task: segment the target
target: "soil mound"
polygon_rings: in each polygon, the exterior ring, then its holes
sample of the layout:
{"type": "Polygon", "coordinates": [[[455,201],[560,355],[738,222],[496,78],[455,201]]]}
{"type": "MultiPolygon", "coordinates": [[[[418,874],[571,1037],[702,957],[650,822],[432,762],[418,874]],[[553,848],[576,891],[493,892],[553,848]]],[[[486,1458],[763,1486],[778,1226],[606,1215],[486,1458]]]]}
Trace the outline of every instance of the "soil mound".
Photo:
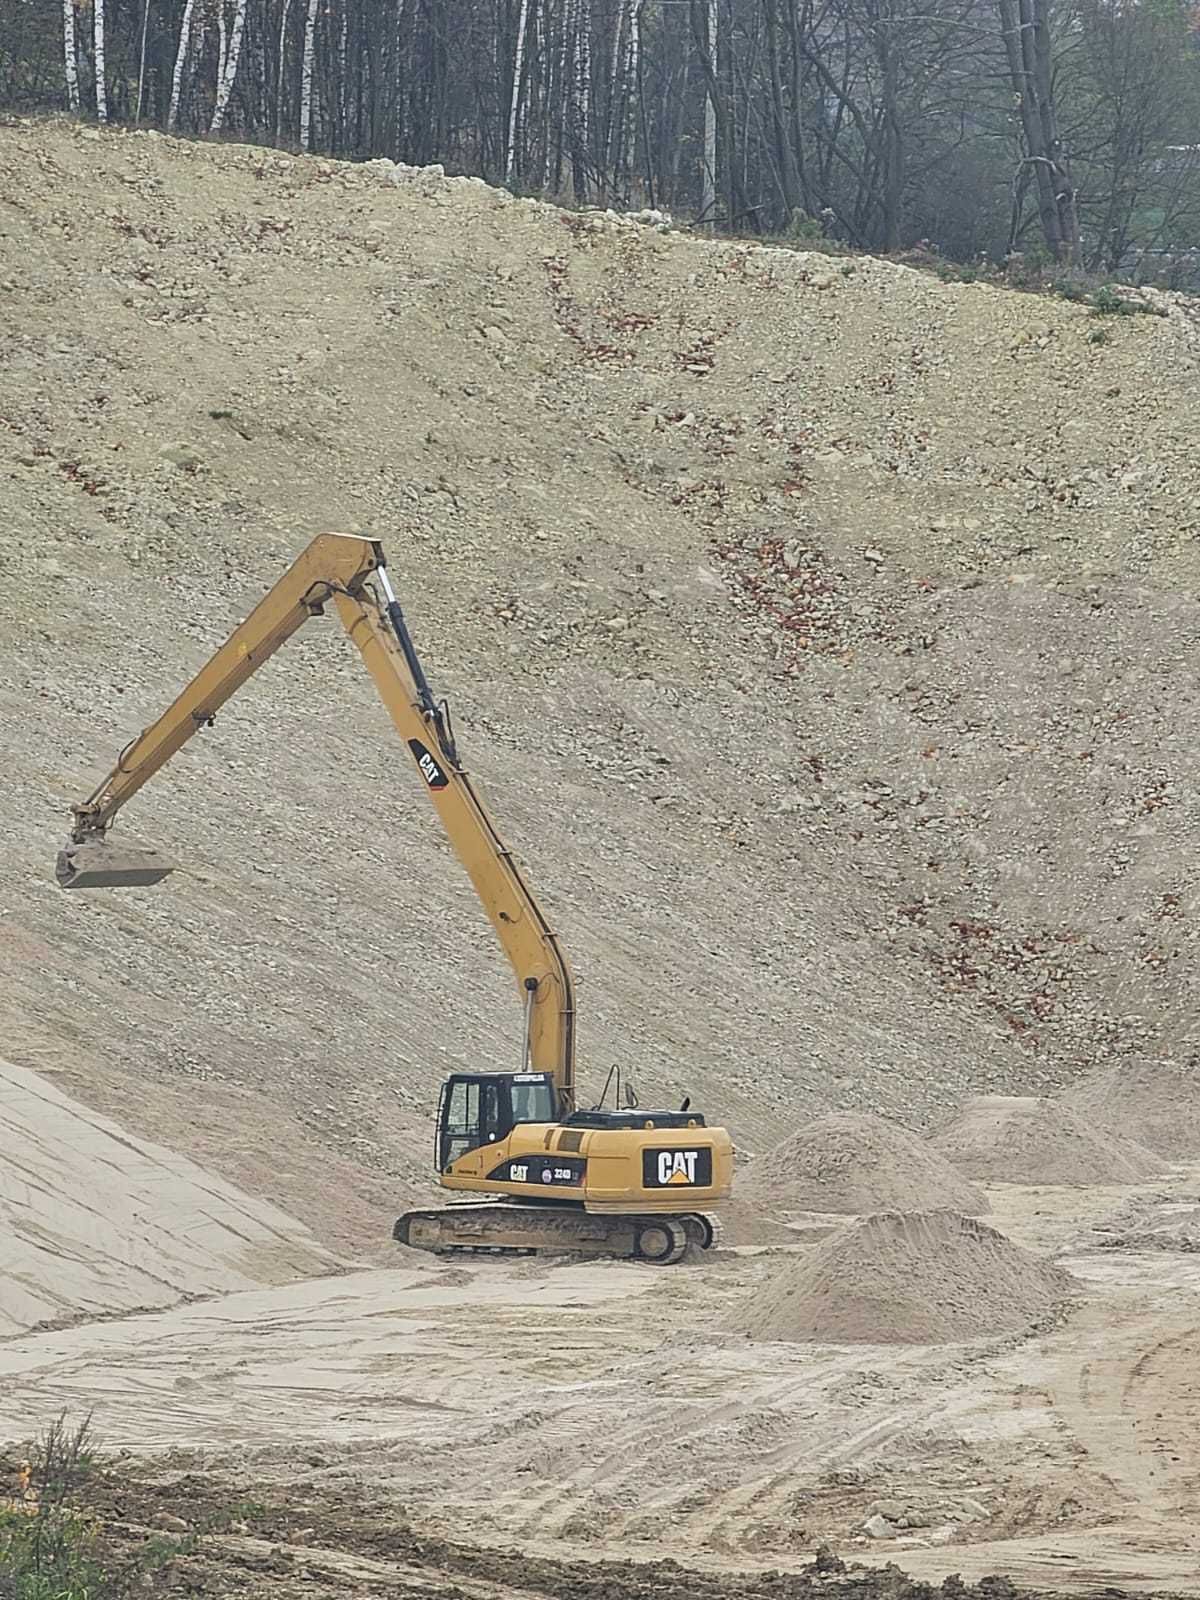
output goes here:
{"type": "Polygon", "coordinates": [[[1200,1251],[1200,1204],[1193,1200],[1173,1201],[1160,1196],[1152,1196],[1138,1199],[1096,1229],[1104,1248],[1189,1253],[1200,1251]]]}
{"type": "Polygon", "coordinates": [[[721,1240],[724,1245],[734,1247],[742,1246],[755,1247],[795,1244],[799,1242],[796,1234],[783,1223],[776,1220],[752,1200],[735,1194],[720,1210],[721,1240]]]}
{"type": "Polygon", "coordinates": [[[1152,1151],[1116,1133],[1097,1128],[1067,1106],[1047,1097],[974,1096],[932,1142],[964,1174],[979,1181],[1076,1186],[1141,1182],[1161,1171],[1163,1163],[1152,1151]]]}
{"type": "Polygon", "coordinates": [[[762,1207],[769,1205],[778,1210],[804,1210],[861,1214],[886,1210],[919,1211],[946,1209],[974,1214],[988,1211],[988,1200],[937,1151],[911,1132],[876,1115],[835,1113],[814,1120],[755,1163],[745,1179],[746,1192],[762,1207]]]}
{"type": "Polygon", "coordinates": [[[883,1213],[847,1227],[779,1277],[765,1294],[757,1294],[726,1322],[727,1329],[757,1341],[896,1344],[941,1344],[1030,1331],[1054,1317],[1073,1284],[1068,1273],[972,1218],[946,1210],[922,1213],[883,1213]]]}
{"type": "Polygon", "coordinates": [[[1200,1156],[1200,1067],[1175,1060],[1130,1060],[1094,1070],[1062,1093],[1060,1102],[1109,1135],[1116,1134],[1135,1140],[1157,1154],[1176,1160],[1200,1156]]]}
{"type": "Polygon", "coordinates": [[[184,1299],[277,1284],[336,1271],[340,1265],[301,1225],[267,1202],[257,1201],[170,1150],[129,1136],[120,1126],[77,1104],[36,1073],[0,1061],[0,1337],[13,1336],[41,1324],[170,1305],[184,1299]]]}

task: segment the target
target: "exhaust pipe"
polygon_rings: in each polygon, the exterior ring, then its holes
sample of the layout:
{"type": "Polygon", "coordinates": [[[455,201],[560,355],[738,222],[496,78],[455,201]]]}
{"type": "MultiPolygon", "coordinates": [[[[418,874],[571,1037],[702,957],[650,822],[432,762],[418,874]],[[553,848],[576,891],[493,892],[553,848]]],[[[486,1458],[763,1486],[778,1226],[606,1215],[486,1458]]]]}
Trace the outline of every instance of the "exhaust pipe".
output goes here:
{"type": "Polygon", "coordinates": [[[57,854],[56,876],[60,886],[66,889],[80,889],[151,886],[164,878],[176,867],[153,849],[126,849],[113,846],[102,838],[79,843],[70,843],[57,854]]]}

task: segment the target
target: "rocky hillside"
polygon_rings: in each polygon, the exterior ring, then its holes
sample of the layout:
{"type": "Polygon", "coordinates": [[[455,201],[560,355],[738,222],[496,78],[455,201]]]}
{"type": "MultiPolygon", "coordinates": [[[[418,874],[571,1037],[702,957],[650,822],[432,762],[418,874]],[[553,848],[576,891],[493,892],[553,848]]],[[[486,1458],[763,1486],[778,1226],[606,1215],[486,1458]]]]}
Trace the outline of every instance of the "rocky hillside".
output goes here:
{"type": "Polygon", "coordinates": [[[124,835],[158,844],[188,867],[154,892],[66,897],[51,875],[67,809],[319,529],[368,530],[383,540],[435,686],[452,700],[464,755],[564,937],[579,974],[584,1085],[620,1061],[646,1102],[688,1094],[756,1151],[817,1109],[872,1109],[918,1125],[968,1092],[1040,1092],[1098,1058],[1187,1050],[1194,977],[1200,454],[1199,330],[1183,305],[1132,316],[933,278],[892,264],[701,241],[654,224],[562,212],[438,174],[10,120],[0,133],[0,706],[6,737],[0,1010],[7,1056],[282,1202],[317,1229],[353,1213],[361,1240],[424,1178],[435,1083],[448,1068],[513,1062],[520,1009],[487,927],[359,666],[333,626],[313,625],[125,813],[124,835]]]}

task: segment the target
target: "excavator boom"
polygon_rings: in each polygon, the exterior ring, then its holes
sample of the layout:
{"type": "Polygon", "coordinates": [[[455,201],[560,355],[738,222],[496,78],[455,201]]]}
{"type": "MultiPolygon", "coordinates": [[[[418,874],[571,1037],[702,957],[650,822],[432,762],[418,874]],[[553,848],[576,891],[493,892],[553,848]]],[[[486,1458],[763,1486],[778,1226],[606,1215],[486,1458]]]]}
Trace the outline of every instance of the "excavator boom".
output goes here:
{"type": "Polygon", "coordinates": [[[357,647],[394,724],[405,743],[515,973],[524,1010],[526,1067],[552,1077],[565,1113],[574,1107],[574,985],[557,939],[460,764],[445,708],[434,699],[388,576],[381,544],[358,536],[319,535],[164,712],[123,751],[112,769],[87,799],[73,806],[70,840],[57,859],[57,878],[64,888],[137,887],[158,883],[173,867],[158,852],[114,847],[105,836],[118,812],[200,729],[211,725],[223,704],[299,629],[332,602],[349,637],[357,647]]]}

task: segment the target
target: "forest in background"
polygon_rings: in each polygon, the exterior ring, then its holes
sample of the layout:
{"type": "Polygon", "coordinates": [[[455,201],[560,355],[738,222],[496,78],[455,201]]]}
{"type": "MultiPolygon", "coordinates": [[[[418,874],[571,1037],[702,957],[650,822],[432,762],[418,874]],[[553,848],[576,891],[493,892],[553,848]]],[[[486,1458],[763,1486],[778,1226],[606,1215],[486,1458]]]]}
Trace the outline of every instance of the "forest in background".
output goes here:
{"type": "Polygon", "coordinates": [[[0,105],[21,112],[65,111],[98,120],[358,159],[381,156],[415,165],[435,164],[566,203],[655,208],[714,231],[889,253],[918,249],[960,264],[1019,262],[1200,289],[1200,6],[1176,0],[0,0],[0,105]]]}

